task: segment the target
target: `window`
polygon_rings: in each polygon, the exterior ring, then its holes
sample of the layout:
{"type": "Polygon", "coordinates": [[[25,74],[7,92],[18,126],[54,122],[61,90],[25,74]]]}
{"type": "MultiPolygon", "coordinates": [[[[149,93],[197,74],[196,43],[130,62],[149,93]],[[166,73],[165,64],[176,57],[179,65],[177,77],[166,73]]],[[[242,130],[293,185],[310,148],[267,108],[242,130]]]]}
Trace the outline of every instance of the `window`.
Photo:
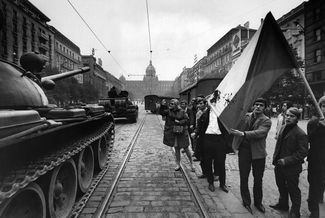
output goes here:
{"type": "Polygon", "coordinates": [[[314,32],[314,40],[316,41],[320,41],[321,39],[321,29],[319,28],[320,29],[316,29],[314,32]]]}
{"type": "Polygon", "coordinates": [[[315,8],[314,13],[314,19],[315,21],[320,19],[321,11],[320,7],[316,7],[318,8],[315,8]]]}
{"type": "Polygon", "coordinates": [[[316,63],[320,63],[321,61],[321,49],[317,49],[316,51],[315,49],[315,55],[314,62],[316,63]]]}
{"type": "Polygon", "coordinates": [[[321,80],[321,72],[319,71],[315,72],[313,72],[313,81],[317,81],[321,80]]]}

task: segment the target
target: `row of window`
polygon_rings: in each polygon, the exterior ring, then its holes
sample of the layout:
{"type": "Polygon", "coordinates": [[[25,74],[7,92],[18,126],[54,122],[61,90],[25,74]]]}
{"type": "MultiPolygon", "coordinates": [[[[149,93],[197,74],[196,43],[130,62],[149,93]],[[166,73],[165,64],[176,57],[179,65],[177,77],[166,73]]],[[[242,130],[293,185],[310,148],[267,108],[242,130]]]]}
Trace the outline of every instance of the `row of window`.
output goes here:
{"type": "Polygon", "coordinates": [[[67,68],[71,70],[74,69],[75,65],[74,62],[73,62],[70,60],[62,56],[58,55],[56,55],[56,67],[59,69],[64,68],[62,67],[67,68]]]}
{"type": "MultiPolygon", "coordinates": [[[[18,11],[17,11],[13,9],[12,12],[12,32],[11,30],[12,36],[12,43],[13,41],[12,50],[12,54],[10,54],[12,58],[15,63],[18,63],[18,31],[19,25],[18,18],[19,14],[18,11]]],[[[5,24],[3,29],[2,40],[3,53],[2,57],[6,59],[8,54],[7,39],[7,4],[1,1],[2,5],[2,9],[4,14],[4,24],[5,24]]],[[[22,49],[23,53],[28,52],[27,47],[28,25],[27,18],[23,16],[21,25],[22,31],[22,35],[19,35],[20,38],[21,36],[22,42],[22,49]]],[[[35,52],[35,27],[34,23],[31,23],[31,51],[35,52]]],[[[43,48],[40,48],[39,52],[45,55],[47,55],[47,48],[48,46],[51,50],[51,45],[47,46],[48,42],[45,38],[45,40],[41,41],[43,48]]],[[[45,31],[40,28],[40,33],[46,35],[45,31]]],[[[51,59],[51,54],[49,58],[51,59]]]]}
{"type": "MultiPolygon", "coordinates": [[[[55,48],[59,50],[63,53],[67,54],[68,55],[74,59],[75,59],[75,53],[69,49],[67,48],[63,45],[58,42],[55,42],[55,48]]],[[[80,60],[80,56],[76,55],[76,58],[79,62],[80,60]]]]}
{"type": "Polygon", "coordinates": [[[217,57],[221,55],[225,52],[231,50],[231,44],[230,42],[226,44],[222,47],[218,49],[218,50],[208,57],[208,61],[209,61],[215,57],[217,57]]]}

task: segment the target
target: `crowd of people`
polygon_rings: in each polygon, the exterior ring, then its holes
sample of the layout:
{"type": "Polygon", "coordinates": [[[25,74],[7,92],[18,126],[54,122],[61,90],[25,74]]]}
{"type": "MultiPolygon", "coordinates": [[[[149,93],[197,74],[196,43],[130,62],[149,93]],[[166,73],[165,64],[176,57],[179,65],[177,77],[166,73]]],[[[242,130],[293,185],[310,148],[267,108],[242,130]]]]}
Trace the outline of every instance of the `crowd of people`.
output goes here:
{"type": "MultiPolygon", "coordinates": [[[[264,98],[257,98],[252,106],[252,110],[243,117],[243,124],[237,129],[231,129],[227,131],[225,127],[211,107],[214,107],[219,97],[216,91],[210,98],[201,95],[192,99],[189,105],[183,100],[172,99],[168,104],[163,100],[160,107],[160,113],[165,121],[163,143],[175,149],[176,171],[180,170],[181,149],[183,149],[189,159],[191,171],[195,171],[192,161],[199,161],[202,173],[198,178],[206,178],[208,190],[215,192],[215,181],[219,181],[219,186],[222,191],[229,192],[226,182],[226,171],[225,166],[226,154],[231,153],[238,155],[238,159],[240,179],[240,190],[243,206],[252,214],[251,197],[248,185],[249,176],[251,171],[253,176],[253,199],[254,205],[260,212],[265,213],[265,208],[263,204],[263,178],[266,161],[266,140],[272,124],[270,117],[266,116],[265,112],[268,105],[264,98]],[[189,146],[194,150],[192,155],[189,146]]],[[[323,116],[314,116],[308,122],[306,134],[297,124],[301,116],[301,110],[292,106],[291,101],[284,101],[281,105],[281,111],[277,117],[276,132],[275,136],[276,142],[273,156],[274,174],[279,193],[279,200],[269,207],[276,210],[289,211],[289,218],[300,217],[301,193],[299,186],[299,178],[305,158],[307,157],[308,165],[308,177],[309,187],[308,206],[311,218],[320,217],[319,210],[319,203],[323,201],[323,196],[325,185],[325,122],[323,116]],[[289,196],[291,201],[291,208],[289,208],[289,196]]],[[[318,102],[321,111],[325,116],[325,95],[318,102]]]]}

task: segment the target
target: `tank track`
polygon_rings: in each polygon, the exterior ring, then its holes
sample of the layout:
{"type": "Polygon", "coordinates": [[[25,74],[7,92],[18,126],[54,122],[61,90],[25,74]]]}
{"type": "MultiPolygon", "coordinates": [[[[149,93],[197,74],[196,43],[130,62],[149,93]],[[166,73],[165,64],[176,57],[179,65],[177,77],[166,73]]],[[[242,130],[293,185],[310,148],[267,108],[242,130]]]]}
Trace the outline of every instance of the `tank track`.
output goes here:
{"type": "Polygon", "coordinates": [[[13,170],[10,174],[3,179],[0,185],[0,204],[11,197],[17,192],[25,187],[30,183],[37,180],[41,176],[45,174],[49,171],[53,169],[72,157],[77,154],[93,142],[99,139],[105,135],[109,131],[114,127],[113,123],[109,122],[104,125],[94,133],[84,136],[82,136],[74,142],[69,144],[62,149],[53,154],[50,155],[29,163],[23,167],[18,169],[13,170]]]}

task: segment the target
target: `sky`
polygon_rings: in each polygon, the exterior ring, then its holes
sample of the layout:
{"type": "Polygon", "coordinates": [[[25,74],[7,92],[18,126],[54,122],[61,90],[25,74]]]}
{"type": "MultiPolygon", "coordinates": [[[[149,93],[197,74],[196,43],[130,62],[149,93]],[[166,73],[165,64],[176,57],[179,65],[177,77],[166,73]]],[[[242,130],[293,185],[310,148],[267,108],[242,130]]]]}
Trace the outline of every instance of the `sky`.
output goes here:
{"type": "Polygon", "coordinates": [[[232,28],[245,23],[249,20],[249,28],[258,29],[262,18],[271,11],[276,20],[303,2],[303,0],[146,0],[54,0],[28,0],[33,4],[51,20],[48,24],[52,25],[67,37],[79,47],[82,55],[90,55],[93,47],[95,51],[95,57],[101,59],[105,70],[118,78],[122,75],[128,80],[141,80],[150,61],[150,40],[152,53],[152,63],[156,70],[159,80],[174,80],[182,71],[184,67],[191,68],[194,64],[194,56],[196,55],[198,60],[207,55],[207,50],[232,28]],[[89,29],[73,8],[71,3],[92,30],[89,29]],[[148,24],[146,1],[148,3],[149,29],[148,24]],[[97,39],[92,32],[96,33],[97,39]]]}

